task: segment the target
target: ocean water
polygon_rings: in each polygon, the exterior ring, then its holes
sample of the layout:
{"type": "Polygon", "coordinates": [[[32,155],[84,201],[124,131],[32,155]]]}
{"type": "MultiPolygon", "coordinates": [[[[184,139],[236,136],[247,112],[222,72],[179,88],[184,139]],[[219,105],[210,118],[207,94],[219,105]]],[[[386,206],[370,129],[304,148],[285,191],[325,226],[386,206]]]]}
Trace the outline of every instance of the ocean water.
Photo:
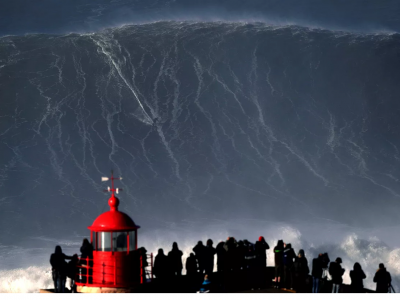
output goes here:
{"type": "MultiPolygon", "coordinates": [[[[79,32],[44,32],[2,36],[0,41],[0,248],[2,261],[6,261],[0,269],[1,291],[37,291],[38,286],[50,286],[48,258],[59,243],[67,254],[75,253],[93,220],[108,208],[104,191],[109,183],[101,183],[100,177],[109,175],[111,169],[124,179],[116,184],[122,188],[120,209],[130,215],[141,227],[141,244],[154,253],[160,247],[167,249],[176,240],[187,255],[199,239],[225,240],[228,235],[255,241],[262,234],[272,246],[280,237],[292,243],[296,251],[302,247],[310,260],[320,252],[329,252],[332,260],[341,255],[346,269],[345,282],[355,261],[360,262],[367,274],[366,287],[373,288],[372,277],[379,263],[384,262],[393,276],[395,290],[399,289],[399,243],[397,238],[400,189],[399,118],[400,36],[394,29],[364,32],[302,25],[237,20],[219,21],[170,20],[146,22],[79,32]]],[[[272,264],[271,252],[268,263],[272,264]]]]}

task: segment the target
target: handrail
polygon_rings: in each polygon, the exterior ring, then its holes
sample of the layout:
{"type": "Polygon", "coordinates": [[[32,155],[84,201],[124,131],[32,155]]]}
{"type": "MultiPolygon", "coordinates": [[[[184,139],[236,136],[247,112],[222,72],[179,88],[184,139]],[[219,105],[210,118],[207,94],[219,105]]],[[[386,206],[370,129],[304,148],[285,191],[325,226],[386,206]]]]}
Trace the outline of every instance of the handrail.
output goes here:
{"type": "MultiPolygon", "coordinates": [[[[118,267],[115,259],[107,261],[98,261],[92,258],[86,257],[87,258],[78,257],[78,262],[76,266],[78,271],[75,275],[75,281],[77,285],[92,286],[117,286],[117,275],[119,270],[125,269],[125,267],[118,267]],[[101,284],[97,283],[93,283],[93,278],[101,277],[101,274],[103,279],[101,284]],[[105,282],[105,277],[113,277],[113,282],[105,282]],[[100,265],[101,271],[97,270],[100,265]],[[82,272],[83,269],[87,272],[82,272]]],[[[142,255],[140,257],[140,284],[143,284],[153,280],[153,254],[146,254],[146,261],[147,265],[143,267],[142,255]]]]}

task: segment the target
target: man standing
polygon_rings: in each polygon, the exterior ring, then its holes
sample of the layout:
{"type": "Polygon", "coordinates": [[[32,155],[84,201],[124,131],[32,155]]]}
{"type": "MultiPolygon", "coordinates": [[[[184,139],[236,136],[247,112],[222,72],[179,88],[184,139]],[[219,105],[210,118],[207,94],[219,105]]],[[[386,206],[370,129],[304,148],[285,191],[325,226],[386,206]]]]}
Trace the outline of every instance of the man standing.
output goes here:
{"type": "Polygon", "coordinates": [[[389,272],[386,269],[383,263],[379,263],[379,268],[376,273],[373,279],[374,282],[376,282],[376,292],[379,293],[388,293],[389,289],[391,285],[391,276],[389,272]]]}

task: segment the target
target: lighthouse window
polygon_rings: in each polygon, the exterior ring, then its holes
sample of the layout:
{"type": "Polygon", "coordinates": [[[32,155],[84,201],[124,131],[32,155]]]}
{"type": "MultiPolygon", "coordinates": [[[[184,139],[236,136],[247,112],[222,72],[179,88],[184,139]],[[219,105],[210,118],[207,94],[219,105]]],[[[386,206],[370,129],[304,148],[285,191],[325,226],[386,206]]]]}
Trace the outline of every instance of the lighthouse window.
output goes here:
{"type": "Polygon", "coordinates": [[[111,232],[98,232],[97,247],[98,251],[111,251],[111,232]]]}
{"type": "Polygon", "coordinates": [[[113,232],[113,251],[127,251],[127,241],[128,235],[127,237],[127,232],[113,232]]]}

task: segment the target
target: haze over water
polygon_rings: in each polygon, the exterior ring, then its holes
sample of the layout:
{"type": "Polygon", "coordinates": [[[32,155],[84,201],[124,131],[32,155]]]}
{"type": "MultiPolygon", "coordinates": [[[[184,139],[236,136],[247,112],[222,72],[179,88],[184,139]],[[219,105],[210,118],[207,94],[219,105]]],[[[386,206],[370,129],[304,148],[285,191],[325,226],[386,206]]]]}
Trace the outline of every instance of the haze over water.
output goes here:
{"type": "MultiPolygon", "coordinates": [[[[0,4],[0,118],[0,256],[2,260],[0,292],[37,291],[40,287],[51,286],[49,257],[58,243],[67,254],[78,253],[83,238],[89,236],[87,228],[97,216],[108,209],[106,187],[99,179],[114,169],[115,174],[124,178],[118,185],[122,188],[120,209],[129,214],[139,226],[139,243],[153,253],[161,246],[167,251],[176,240],[187,256],[198,240],[225,240],[227,236],[254,241],[262,234],[271,247],[281,238],[293,245],[296,251],[303,247],[309,262],[320,252],[329,252],[331,260],[341,255],[346,270],[344,282],[349,282],[348,273],[357,260],[368,273],[363,285],[373,289],[372,277],[379,263],[384,262],[394,279],[394,289],[399,290],[400,261],[399,222],[399,134],[400,26],[398,1],[355,1],[338,5],[311,1],[218,1],[202,1],[201,6],[191,1],[73,1],[56,6],[50,1],[39,4],[26,1],[24,13],[17,9],[21,3],[0,4]]],[[[273,265],[271,251],[267,264],[273,265]]]]}

